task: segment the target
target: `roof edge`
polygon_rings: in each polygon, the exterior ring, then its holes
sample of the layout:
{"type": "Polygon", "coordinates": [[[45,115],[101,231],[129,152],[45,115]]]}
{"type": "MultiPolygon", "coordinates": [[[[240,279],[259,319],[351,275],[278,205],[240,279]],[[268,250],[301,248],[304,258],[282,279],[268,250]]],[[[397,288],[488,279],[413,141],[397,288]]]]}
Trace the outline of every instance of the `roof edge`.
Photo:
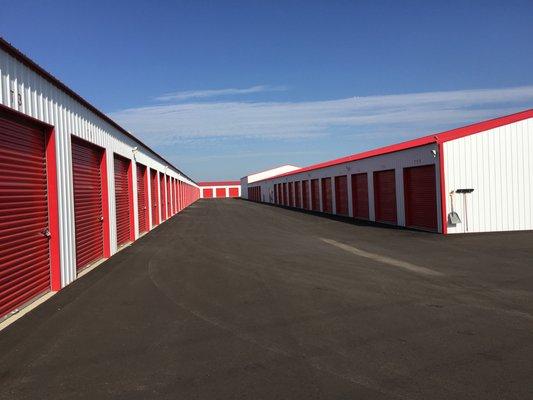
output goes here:
{"type": "Polygon", "coordinates": [[[205,181],[197,182],[197,185],[201,187],[210,186],[240,186],[241,182],[238,180],[234,180],[236,181],[205,181]]]}
{"type": "Polygon", "coordinates": [[[382,147],[315,164],[254,182],[255,183],[294,175],[341,164],[396,152],[422,146],[433,143],[442,143],[478,133],[530,118],[533,118],[533,109],[527,109],[516,113],[492,119],[445,131],[382,147]]]}
{"type": "Polygon", "coordinates": [[[57,78],[40,66],[2,37],[0,37],[0,48],[36,73],[80,103],[98,116],[131,139],[144,147],[154,155],[162,160],[187,179],[196,184],[196,182],[171,163],[125,129],[109,117],[63,83],[57,78]]]}

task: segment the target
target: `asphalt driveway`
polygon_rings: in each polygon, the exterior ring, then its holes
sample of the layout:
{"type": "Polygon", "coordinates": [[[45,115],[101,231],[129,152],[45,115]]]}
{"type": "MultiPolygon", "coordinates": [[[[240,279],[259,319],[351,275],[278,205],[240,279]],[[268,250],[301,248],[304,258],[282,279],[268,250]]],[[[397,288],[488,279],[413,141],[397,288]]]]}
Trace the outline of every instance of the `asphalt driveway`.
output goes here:
{"type": "Polygon", "coordinates": [[[0,399],[425,399],[533,399],[533,232],[451,236],[352,224],[275,207],[230,199],[199,201],[95,269],[0,333],[0,399]]]}

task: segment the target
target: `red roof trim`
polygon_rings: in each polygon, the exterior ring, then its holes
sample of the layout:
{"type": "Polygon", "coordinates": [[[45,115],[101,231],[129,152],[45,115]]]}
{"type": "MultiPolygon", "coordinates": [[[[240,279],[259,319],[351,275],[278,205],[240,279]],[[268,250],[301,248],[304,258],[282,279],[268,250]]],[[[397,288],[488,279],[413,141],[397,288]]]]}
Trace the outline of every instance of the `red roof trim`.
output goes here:
{"type": "Polygon", "coordinates": [[[533,118],[533,109],[529,109],[517,113],[484,121],[470,125],[442,132],[436,135],[438,138],[439,142],[445,142],[485,131],[530,118],[533,118]]]}
{"type": "Polygon", "coordinates": [[[238,181],[206,181],[202,182],[198,182],[197,185],[203,187],[208,186],[240,186],[242,182],[238,181]]]}
{"type": "Polygon", "coordinates": [[[195,183],[195,181],[189,177],[141,141],[87,101],[51,74],[45,70],[32,60],[0,36],[0,48],[33,71],[64,92],[77,101],[125,135],[144,147],[154,155],[162,160],[186,178],[195,183]]]}
{"type": "Polygon", "coordinates": [[[352,155],[312,165],[293,171],[278,175],[258,181],[259,182],[282,177],[294,175],[345,163],[391,153],[408,149],[422,146],[433,143],[442,143],[506,125],[533,117],[533,109],[529,109],[524,111],[509,115],[484,121],[470,125],[407,141],[352,155]]]}

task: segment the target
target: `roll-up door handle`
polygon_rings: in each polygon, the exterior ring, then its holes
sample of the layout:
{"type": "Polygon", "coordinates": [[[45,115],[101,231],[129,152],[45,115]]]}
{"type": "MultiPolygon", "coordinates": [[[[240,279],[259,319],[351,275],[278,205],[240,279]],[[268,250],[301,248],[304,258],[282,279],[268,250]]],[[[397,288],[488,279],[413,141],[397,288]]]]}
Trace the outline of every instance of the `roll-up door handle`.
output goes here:
{"type": "Polygon", "coordinates": [[[102,216],[100,216],[99,221],[102,222],[104,221],[104,217],[102,216]]]}
{"type": "Polygon", "coordinates": [[[51,234],[48,228],[45,228],[41,233],[42,235],[49,239],[51,238],[51,234]]]}

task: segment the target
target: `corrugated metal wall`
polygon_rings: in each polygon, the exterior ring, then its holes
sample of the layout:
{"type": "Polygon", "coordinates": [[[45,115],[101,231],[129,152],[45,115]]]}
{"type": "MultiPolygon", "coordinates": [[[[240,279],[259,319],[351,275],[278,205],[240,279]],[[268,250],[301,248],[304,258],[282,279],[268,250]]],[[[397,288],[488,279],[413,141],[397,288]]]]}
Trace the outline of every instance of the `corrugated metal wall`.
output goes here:
{"type": "MultiPolygon", "coordinates": [[[[156,169],[192,186],[195,190],[189,190],[187,203],[191,203],[198,194],[197,185],[168,166],[164,160],[159,158],[146,148],[114,127],[32,70],[2,50],[0,50],[0,104],[4,105],[55,127],[59,210],[61,277],[62,287],[68,284],[76,278],[75,257],[73,191],[71,145],[71,135],[77,136],[106,149],[108,184],[109,217],[111,254],[116,252],[116,242],[115,199],[113,172],[113,153],[135,160],[150,168],[156,169]],[[134,155],[133,148],[138,147],[134,155]]],[[[133,167],[135,231],[138,238],[136,174],[137,169],[133,167]]]]}
{"type": "Polygon", "coordinates": [[[467,231],[466,221],[468,218],[468,232],[524,230],[533,230],[533,119],[528,119],[444,143],[445,183],[447,198],[447,216],[451,211],[450,192],[459,189],[474,189],[473,193],[466,195],[468,216],[464,214],[463,195],[455,193],[453,201],[454,209],[460,216],[461,223],[454,225],[448,224],[448,233],[461,233],[467,231]]]}

